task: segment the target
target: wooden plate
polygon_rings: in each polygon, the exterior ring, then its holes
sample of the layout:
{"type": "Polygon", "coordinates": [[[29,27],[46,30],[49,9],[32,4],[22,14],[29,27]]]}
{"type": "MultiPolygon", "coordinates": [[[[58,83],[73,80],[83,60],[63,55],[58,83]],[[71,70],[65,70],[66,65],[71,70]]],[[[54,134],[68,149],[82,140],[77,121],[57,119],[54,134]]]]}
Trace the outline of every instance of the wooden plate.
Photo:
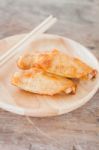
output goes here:
{"type": "MultiPolygon", "coordinates": [[[[99,79],[98,75],[97,78],[91,81],[81,81],[78,87],[77,92],[75,95],[64,95],[48,96],[44,96],[23,91],[19,90],[18,88],[13,86],[10,82],[12,74],[17,70],[17,68],[16,61],[18,56],[16,56],[0,69],[0,107],[4,109],[21,115],[25,115],[37,117],[52,116],[63,114],[71,111],[83,105],[88,101],[90,100],[97,90],[99,86],[99,79]]],[[[37,38],[35,38],[31,44],[27,47],[26,46],[25,50],[29,50],[33,49],[34,51],[38,50],[42,51],[51,50],[55,48],[60,50],[71,55],[78,57],[82,60],[84,61],[91,66],[95,68],[99,71],[99,65],[97,59],[84,47],[80,45],[80,44],[69,39],[54,35],[43,34],[37,38]]],[[[16,36],[9,37],[0,41],[0,56],[6,51],[13,45],[19,41],[25,35],[14,35],[16,36]]]]}

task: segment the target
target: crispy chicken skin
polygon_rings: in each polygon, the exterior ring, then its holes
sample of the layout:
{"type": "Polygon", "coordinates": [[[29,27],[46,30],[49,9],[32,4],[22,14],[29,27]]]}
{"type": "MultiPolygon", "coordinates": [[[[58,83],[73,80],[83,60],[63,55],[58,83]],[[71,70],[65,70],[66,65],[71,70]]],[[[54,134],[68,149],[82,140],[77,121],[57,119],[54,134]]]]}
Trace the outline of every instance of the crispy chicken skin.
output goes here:
{"type": "Polygon", "coordinates": [[[17,72],[13,75],[12,80],[12,84],[24,90],[35,93],[41,94],[52,95],[57,94],[63,92],[65,92],[67,94],[71,93],[75,93],[76,89],[76,87],[74,83],[70,80],[63,77],[58,76],[50,74],[51,73],[45,73],[45,72],[41,70],[36,68],[32,68],[32,69],[24,71],[17,72]]]}
{"type": "Polygon", "coordinates": [[[50,52],[40,53],[33,53],[31,54],[29,53],[23,56],[20,56],[19,61],[18,59],[18,64],[19,68],[24,69],[29,69],[33,67],[37,67],[42,69],[47,72],[58,75],[69,78],[87,79],[91,79],[95,77],[97,72],[92,68],[80,60],[80,59],[69,56],[57,50],[54,50],[50,52]]]}

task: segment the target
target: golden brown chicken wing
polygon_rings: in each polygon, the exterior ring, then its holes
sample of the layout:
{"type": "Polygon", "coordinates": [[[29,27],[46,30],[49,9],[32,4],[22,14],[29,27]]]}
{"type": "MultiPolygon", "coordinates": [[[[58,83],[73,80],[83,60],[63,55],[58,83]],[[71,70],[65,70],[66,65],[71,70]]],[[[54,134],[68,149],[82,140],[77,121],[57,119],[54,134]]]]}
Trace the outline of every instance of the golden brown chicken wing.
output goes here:
{"type": "Polygon", "coordinates": [[[58,51],[58,50],[54,50],[50,52],[41,53],[37,53],[27,54],[23,56],[20,57],[18,61],[18,66],[22,69],[29,69],[33,67],[36,67],[41,68],[45,71],[54,74],[59,75],[64,77],[73,78],[78,78],[78,79],[82,78],[91,79],[95,77],[96,75],[96,70],[95,70],[80,60],[81,59],[71,57],[65,54],[58,51]]]}
{"type": "Polygon", "coordinates": [[[16,72],[13,77],[12,80],[12,84],[24,90],[29,91],[35,93],[42,94],[53,95],[58,93],[65,92],[67,94],[71,93],[75,93],[76,89],[76,87],[74,83],[70,80],[63,77],[61,77],[47,73],[46,73],[43,71],[39,69],[34,68],[29,70],[24,71],[16,72]]]}

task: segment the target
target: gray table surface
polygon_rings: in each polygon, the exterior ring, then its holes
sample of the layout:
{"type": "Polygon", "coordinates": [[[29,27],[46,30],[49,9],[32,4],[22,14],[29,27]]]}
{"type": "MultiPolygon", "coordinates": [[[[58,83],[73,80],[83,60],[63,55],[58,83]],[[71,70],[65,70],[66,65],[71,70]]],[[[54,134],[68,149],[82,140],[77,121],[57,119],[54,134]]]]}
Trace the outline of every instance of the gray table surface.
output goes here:
{"type": "MultiPolygon", "coordinates": [[[[94,97],[86,104],[82,107],[74,111],[67,114],[55,117],[45,118],[31,118],[33,125],[28,122],[26,118],[0,109],[0,150],[60,150],[99,150],[99,90],[94,97]]],[[[82,44],[91,49],[91,51],[95,54],[98,59],[99,57],[99,0],[0,0],[0,37],[1,39],[11,35],[24,33],[28,32],[32,29],[37,25],[50,14],[55,15],[59,20],[56,25],[51,28],[47,33],[52,33],[57,34],[71,38],[78,41],[82,44]]]]}

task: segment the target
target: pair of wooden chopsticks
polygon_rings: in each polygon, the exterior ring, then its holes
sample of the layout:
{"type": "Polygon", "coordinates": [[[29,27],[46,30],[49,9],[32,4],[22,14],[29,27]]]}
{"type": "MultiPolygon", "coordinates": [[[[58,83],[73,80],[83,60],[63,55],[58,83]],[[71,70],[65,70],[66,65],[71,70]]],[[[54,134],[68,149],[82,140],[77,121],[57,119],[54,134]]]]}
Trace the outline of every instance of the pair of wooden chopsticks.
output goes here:
{"type": "Polygon", "coordinates": [[[48,18],[43,21],[43,22],[34,29],[27,35],[19,42],[13,47],[6,52],[5,54],[0,57],[0,66],[2,66],[4,64],[10,59],[17,53],[20,51],[24,50],[25,46],[29,44],[31,41],[32,43],[33,38],[38,35],[42,33],[43,33],[53,25],[57,20],[55,17],[51,16],[48,17],[48,18]]]}

